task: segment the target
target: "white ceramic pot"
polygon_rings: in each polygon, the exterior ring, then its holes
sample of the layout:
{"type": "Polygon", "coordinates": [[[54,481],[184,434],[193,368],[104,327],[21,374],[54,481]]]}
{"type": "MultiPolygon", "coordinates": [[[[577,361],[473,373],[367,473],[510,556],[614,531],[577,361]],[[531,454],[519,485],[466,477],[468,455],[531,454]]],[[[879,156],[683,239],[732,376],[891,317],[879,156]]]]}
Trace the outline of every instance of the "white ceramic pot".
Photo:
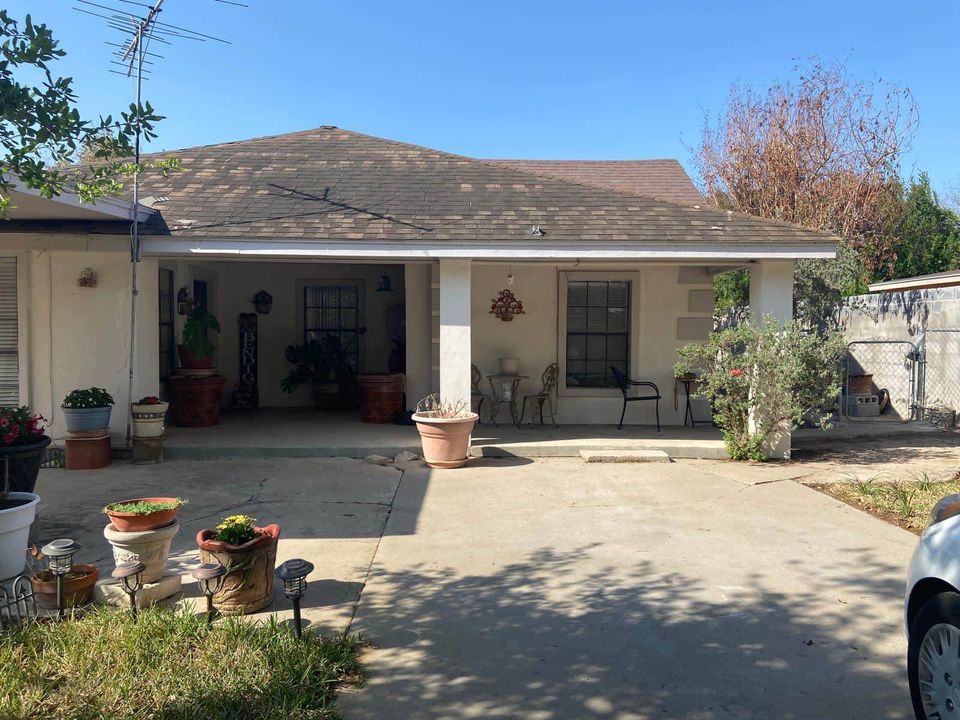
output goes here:
{"type": "Polygon", "coordinates": [[[179,530],[179,520],[174,520],[171,524],[154,530],[127,532],[117,531],[111,523],[105,526],[103,534],[113,548],[114,559],[117,564],[138,559],[146,565],[142,578],[143,583],[155,582],[163,576],[173,538],[179,530]]]}
{"type": "Polygon", "coordinates": [[[519,360],[516,358],[503,357],[498,359],[501,374],[508,375],[515,375],[519,374],[519,360]]]}
{"type": "Polygon", "coordinates": [[[27,546],[29,541],[29,529],[35,518],[36,508],[41,498],[33,493],[11,492],[6,498],[11,501],[27,501],[15,507],[0,509],[0,580],[5,580],[21,574],[24,570],[27,546]]]}
{"type": "Polygon", "coordinates": [[[165,401],[158,404],[148,405],[133,403],[131,407],[133,438],[155,438],[163,436],[165,431],[165,415],[169,406],[165,401]]]}

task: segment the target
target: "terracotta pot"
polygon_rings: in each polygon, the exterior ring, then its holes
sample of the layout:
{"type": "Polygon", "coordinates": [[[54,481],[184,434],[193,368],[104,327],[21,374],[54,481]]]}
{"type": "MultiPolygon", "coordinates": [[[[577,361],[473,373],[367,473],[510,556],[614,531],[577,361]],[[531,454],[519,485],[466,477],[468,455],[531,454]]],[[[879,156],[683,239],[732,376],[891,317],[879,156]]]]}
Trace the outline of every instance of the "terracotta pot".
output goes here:
{"type": "Polygon", "coordinates": [[[222,395],[225,377],[217,375],[202,377],[178,376],[174,375],[167,380],[172,402],[173,420],[176,425],[187,427],[204,427],[218,425],[220,416],[222,395]]]}
{"type": "Polygon", "coordinates": [[[127,532],[118,531],[111,523],[106,525],[103,532],[104,536],[112,546],[114,559],[117,564],[137,559],[147,565],[142,575],[142,583],[157,582],[164,574],[173,538],[179,530],[180,524],[175,518],[168,526],[150,530],[127,532]]]}
{"type": "Polygon", "coordinates": [[[255,529],[262,533],[256,538],[239,546],[215,540],[216,530],[201,530],[196,537],[202,563],[216,562],[228,569],[220,590],[212,596],[215,607],[224,615],[241,615],[255,612],[272,603],[277,545],[281,529],[279,525],[272,524],[265,527],[255,529]]]}
{"type": "Polygon", "coordinates": [[[361,402],[361,418],[364,423],[377,423],[381,424],[392,423],[403,410],[402,402],[403,396],[403,380],[401,374],[361,374],[356,377],[360,388],[361,402]]]}
{"type": "Polygon", "coordinates": [[[212,352],[207,356],[199,356],[195,355],[183,345],[176,345],[181,369],[210,369],[214,367],[214,353],[212,352]]]}
{"type": "MultiPolygon", "coordinates": [[[[96,565],[74,563],[71,569],[71,573],[82,573],[81,577],[69,578],[64,582],[64,605],[68,608],[78,607],[92,601],[93,589],[99,577],[99,571],[96,565]]],[[[38,607],[44,609],[57,609],[57,583],[55,578],[49,570],[43,570],[37,575],[31,576],[30,580],[38,607]]]]}
{"type": "Polygon", "coordinates": [[[474,412],[466,416],[455,418],[434,418],[415,412],[412,417],[420,434],[424,459],[430,467],[442,469],[461,467],[467,462],[470,444],[470,435],[479,416],[474,412]]]}
{"type": "MultiPolygon", "coordinates": [[[[120,532],[132,532],[157,529],[168,525],[175,519],[179,506],[172,509],[160,511],[148,514],[138,514],[126,512],[116,512],[105,508],[105,514],[109,517],[114,528],[120,532]]],[[[119,501],[110,505],[118,505],[139,502],[150,502],[154,503],[167,502],[175,502],[178,498],[166,497],[152,497],[148,498],[141,498],[119,501]]]]}

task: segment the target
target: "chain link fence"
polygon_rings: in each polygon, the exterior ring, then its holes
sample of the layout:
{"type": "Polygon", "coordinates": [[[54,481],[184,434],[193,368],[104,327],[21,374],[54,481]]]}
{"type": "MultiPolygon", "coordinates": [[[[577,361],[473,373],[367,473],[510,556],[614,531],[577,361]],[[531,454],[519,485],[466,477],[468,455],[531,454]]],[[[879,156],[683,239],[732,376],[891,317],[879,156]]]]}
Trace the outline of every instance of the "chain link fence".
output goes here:
{"type": "Polygon", "coordinates": [[[848,419],[858,421],[898,421],[905,422],[919,418],[917,397],[919,360],[921,355],[919,349],[913,342],[905,340],[857,340],[849,343],[844,372],[844,388],[841,412],[848,419]]]}
{"type": "Polygon", "coordinates": [[[921,371],[921,417],[934,423],[951,426],[955,424],[957,411],[960,411],[960,329],[928,329],[923,335],[923,361],[921,371]]]}

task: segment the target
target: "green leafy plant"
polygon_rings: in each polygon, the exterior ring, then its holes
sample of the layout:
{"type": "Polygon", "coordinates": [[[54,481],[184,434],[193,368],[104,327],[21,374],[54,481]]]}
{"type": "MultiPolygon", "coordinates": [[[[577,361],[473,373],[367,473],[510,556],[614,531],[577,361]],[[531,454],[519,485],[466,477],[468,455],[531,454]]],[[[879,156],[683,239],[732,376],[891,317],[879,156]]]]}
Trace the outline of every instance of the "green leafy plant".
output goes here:
{"type": "Polygon", "coordinates": [[[221,327],[216,317],[211,312],[193,303],[189,303],[189,310],[182,333],[182,344],[195,358],[206,358],[212,356],[216,346],[209,340],[209,332],[220,332],[221,327]]]}
{"type": "Polygon", "coordinates": [[[777,433],[809,421],[820,427],[828,427],[830,413],[840,391],[840,361],[845,351],[845,344],[839,333],[829,332],[819,335],[807,332],[790,322],[781,328],[774,319],[768,318],[759,326],[744,324],[711,334],[707,342],[687,345],[678,350],[680,358],[675,368],[676,374],[695,373],[699,375],[697,395],[707,398],[712,404],[715,421],[721,429],[728,454],[735,460],[765,460],[769,446],[777,433]]]}
{"type": "Polygon", "coordinates": [[[339,338],[333,335],[327,335],[321,340],[312,340],[300,346],[290,345],[285,349],[285,358],[295,366],[281,382],[282,389],[287,393],[291,393],[307,382],[317,383],[336,382],[342,390],[355,384],[355,373],[349,362],[348,354],[339,338]]]}
{"type": "Polygon", "coordinates": [[[101,408],[110,406],[114,404],[114,399],[104,388],[92,387],[87,389],[77,389],[70,392],[63,401],[61,407],[67,409],[82,409],[101,408]]]}
{"type": "Polygon", "coordinates": [[[234,545],[241,545],[254,539],[260,534],[255,528],[256,519],[247,515],[233,515],[227,517],[216,526],[217,534],[212,539],[234,545]]]}
{"type": "Polygon", "coordinates": [[[173,500],[160,502],[141,501],[126,503],[113,503],[106,506],[103,511],[104,513],[108,512],[123,513],[139,515],[146,515],[176,509],[184,505],[188,504],[189,500],[182,498],[177,498],[173,500]]]}

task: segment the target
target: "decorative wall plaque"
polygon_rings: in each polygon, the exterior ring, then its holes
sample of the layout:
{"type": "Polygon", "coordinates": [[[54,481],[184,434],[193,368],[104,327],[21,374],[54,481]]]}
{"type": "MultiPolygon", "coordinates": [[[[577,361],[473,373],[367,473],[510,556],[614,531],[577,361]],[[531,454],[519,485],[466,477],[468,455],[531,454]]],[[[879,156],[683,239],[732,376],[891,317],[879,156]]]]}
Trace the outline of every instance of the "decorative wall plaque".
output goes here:
{"type": "Polygon", "coordinates": [[[500,292],[498,297],[493,299],[491,308],[489,313],[498,317],[503,321],[512,321],[514,315],[525,314],[522,302],[518,300],[512,291],[508,289],[505,289],[500,292]]]}

